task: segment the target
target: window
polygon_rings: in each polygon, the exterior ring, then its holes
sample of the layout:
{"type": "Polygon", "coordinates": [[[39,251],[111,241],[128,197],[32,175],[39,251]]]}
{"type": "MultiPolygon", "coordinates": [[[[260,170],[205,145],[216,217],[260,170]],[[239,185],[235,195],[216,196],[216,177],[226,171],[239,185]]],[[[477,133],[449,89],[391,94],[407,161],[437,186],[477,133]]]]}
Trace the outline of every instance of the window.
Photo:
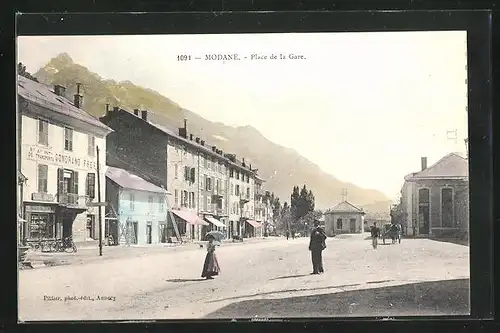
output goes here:
{"type": "Polygon", "coordinates": [[[249,183],[250,177],[249,179],[249,175],[247,175],[246,178],[246,182],[249,183]]]}
{"type": "Polygon", "coordinates": [[[153,196],[149,195],[148,197],[149,209],[151,211],[153,211],[154,207],[154,200],[153,196]]]}
{"type": "Polygon", "coordinates": [[[201,189],[203,189],[206,187],[204,187],[206,176],[205,174],[204,177],[200,177],[200,182],[199,186],[200,184],[199,188],[201,189]]]}
{"type": "Polygon", "coordinates": [[[190,168],[188,166],[184,166],[184,179],[185,181],[189,181],[190,179],[190,168]]]}
{"type": "Polygon", "coordinates": [[[180,193],[181,194],[180,199],[180,206],[183,207],[184,203],[184,191],[181,190],[180,193]]]}
{"type": "Polygon", "coordinates": [[[95,136],[89,134],[87,137],[88,141],[88,155],[91,156],[95,156],[95,136]]]}
{"type": "Polygon", "coordinates": [[[159,211],[163,212],[164,210],[164,199],[161,195],[159,196],[158,197],[159,211]]]}
{"type": "Polygon", "coordinates": [[[86,194],[89,198],[94,199],[95,197],[95,173],[89,173],[87,174],[86,189],[86,194]]]}
{"type": "Polygon", "coordinates": [[[235,195],[238,196],[240,195],[240,189],[239,185],[236,185],[235,188],[235,195]]]}
{"type": "Polygon", "coordinates": [[[453,227],[453,221],[454,217],[453,210],[453,190],[450,188],[445,188],[441,189],[441,215],[442,227],[453,227]]]}
{"type": "Polygon", "coordinates": [[[229,174],[230,174],[230,178],[234,178],[234,169],[230,169],[229,174]]]}
{"type": "Polygon", "coordinates": [[[209,196],[207,196],[207,203],[208,211],[212,211],[212,206],[211,197],[209,196]]]}
{"type": "Polygon", "coordinates": [[[250,199],[250,187],[249,189],[248,187],[246,192],[248,193],[246,193],[247,199],[250,199]]]}
{"type": "Polygon", "coordinates": [[[206,195],[203,195],[202,199],[203,201],[203,210],[206,211],[207,211],[207,199],[206,195]]]}
{"type": "Polygon", "coordinates": [[[191,201],[192,203],[192,207],[190,208],[196,208],[195,196],[195,192],[190,192],[191,201]]]}
{"type": "Polygon", "coordinates": [[[73,151],[73,129],[67,128],[65,128],[64,131],[64,149],[68,151],[73,151]]]}
{"type": "Polygon", "coordinates": [[[130,207],[129,205],[130,210],[132,210],[133,211],[135,207],[135,197],[134,193],[129,193],[129,203],[130,207]]]}
{"type": "Polygon", "coordinates": [[[195,168],[191,168],[190,171],[190,179],[191,183],[195,183],[196,179],[196,170],[195,168]]]}
{"type": "Polygon", "coordinates": [[[179,178],[178,177],[178,165],[176,164],[174,164],[174,171],[175,179],[179,178]]]}
{"type": "Polygon", "coordinates": [[[48,144],[48,122],[44,120],[40,119],[38,121],[38,143],[47,146],[48,144]]]}
{"type": "Polygon", "coordinates": [[[175,189],[174,192],[174,198],[175,206],[178,206],[179,204],[179,193],[177,189],[175,189]]]}
{"type": "Polygon", "coordinates": [[[210,171],[212,168],[212,161],[210,157],[207,157],[207,167],[210,171]]]}
{"type": "Polygon", "coordinates": [[[206,186],[205,190],[207,191],[211,191],[212,189],[212,180],[209,176],[208,178],[206,174],[205,176],[206,180],[206,186]]]}
{"type": "Polygon", "coordinates": [[[48,170],[48,166],[46,165],[39,164],[38,167],[38,192],[41,193],[47,193],[47,184],[48,170]]]}
{"type": "MultiPolygon", "coordinates": [[[[58,194],[78,194],[78,181],[79,177],[77,171],[73,171],[61,168],[59,168],[58,171],[58,191],[57,189],[58,194]]],[[[72,199],[76,199],[76,197],[71,195],[72,199]]]]}
{"type": "Polygon", "coordinates": [[[342,219],[340,218],[338,219],[337,220],[337,229],[343,229],[342,223],[342,219]]]}
{"type": "Polygon", "coordinates": [[[240,178],[240,172],[238,171],[236,171],[236,179],[239,180],[240,178]]]}
{"type": "Polygon", "coordinates": [[[234,189],[234,185],[232,184],[231,183],[231,188],[230,193],[231,195],[235,195],[234,189]]]}
{"type": "Polygon", "coordinates": [[[188,207],[189,201],[189,196],[188,191],[183,191],[184,193],[184,207],[188,207]]]}
{"type": "Polygon", "coordinates": [[[206,169],[208,167],[208,163],[207,158],[206,159],[203,155],[203,164],[206,169]]]}

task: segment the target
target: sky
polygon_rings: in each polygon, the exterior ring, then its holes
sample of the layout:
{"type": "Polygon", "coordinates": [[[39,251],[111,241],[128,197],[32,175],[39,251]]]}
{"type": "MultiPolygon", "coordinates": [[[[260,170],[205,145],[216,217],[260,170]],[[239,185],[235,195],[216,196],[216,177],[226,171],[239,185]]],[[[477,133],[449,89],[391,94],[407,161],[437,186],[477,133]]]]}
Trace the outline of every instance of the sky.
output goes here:
{"type": "Polygon", "coordinates": [[[155,90],[189,110],[209,120],[233,126],[251,125],[273,142],[293,149],[339,179],[366,188],[377,189],[392,199],[396,198],[406,174],[420,170],[420,157],[426,156],[430,165],[450,152],[465,152],[464,140],[467,136],[466,31],[437,32],[329,33],[116,36],[34,36],[18,38],[18,58],[32,74],[60,53],[65,52],[77,63],[106,79],[125,80],[155,90]],[[208,54],[238,54],[240,61],[213,61],[203,59],[208,54]],[[190,55],[192,60],[180,61],[178,55],[190,55]],[[290,59],[291,54],[305,57],[301,59],[290,59]],[[251,59],[252,54],[267,58],[251,59]]]}

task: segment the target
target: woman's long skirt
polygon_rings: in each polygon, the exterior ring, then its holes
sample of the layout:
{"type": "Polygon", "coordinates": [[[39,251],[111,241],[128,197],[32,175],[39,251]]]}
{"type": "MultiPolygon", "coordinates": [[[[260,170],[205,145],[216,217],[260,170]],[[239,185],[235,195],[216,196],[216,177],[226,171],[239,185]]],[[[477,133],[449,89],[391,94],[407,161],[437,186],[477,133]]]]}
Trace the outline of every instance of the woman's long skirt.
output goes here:
{"type": "Polygon", "coordinates": [[[220,268],[215,253],[207,253],[204,263],[203,269],[201,277],[206,278],[206,277],[210,277],[218,275],[220,271],[220,268]]]}

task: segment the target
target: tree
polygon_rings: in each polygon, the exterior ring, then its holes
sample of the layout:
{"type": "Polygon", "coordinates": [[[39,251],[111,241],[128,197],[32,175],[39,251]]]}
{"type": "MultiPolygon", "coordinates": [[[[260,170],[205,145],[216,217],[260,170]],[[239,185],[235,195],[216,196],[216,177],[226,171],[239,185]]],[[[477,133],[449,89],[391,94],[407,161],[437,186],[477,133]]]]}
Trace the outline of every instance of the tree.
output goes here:
{"type": "Polygon", "coordinates": [[[281,223],[284,227],[285,230],[291,230],[291,208],[286,201],[285,201],[281,210],[280,219],[281,223]]]}
{"type": "Polygon", "coordinates": [[[290,208],[292,216],[295,219],[297,219],[300,202],[300,191],[298,186],[294,186],[293,189],[292,193],[290,197],[290,208]]]}
{"type": "Polygon", "coordinates": [[[311,212],[315,210],[315,197],[312,191],[310,189],[307,196],[308,206],[308,211],[311,212]]]}

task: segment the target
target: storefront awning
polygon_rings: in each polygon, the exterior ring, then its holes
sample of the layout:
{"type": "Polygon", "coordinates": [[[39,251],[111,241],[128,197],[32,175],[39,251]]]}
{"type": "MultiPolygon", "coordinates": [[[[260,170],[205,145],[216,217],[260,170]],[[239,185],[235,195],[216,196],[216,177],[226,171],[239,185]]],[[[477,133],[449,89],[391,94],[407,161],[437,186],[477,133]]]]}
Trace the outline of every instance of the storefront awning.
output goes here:
{"type": "Polygon", "coordinates": [[[246,222],[253,226],[254,227],[258,228],[263,227],[261,226],[263,225],[258,222],[254,220],[247,220],[246,222]]]}
{"type": "Polygon", "coordinates": [[[214,218],[209,216],[206,216],[205,219],[209,222],[216,226],[216,227],[225,228],[226,228],[225,224],[214,218]]]}
{"type": "Polygon", "coordinates": [[[172,214],[173,213],[177,216],[182,219],[186,222],[190,224],[197,225],[208,225],[210,224],[204,221],[194,213],[188,211],[176,210],[172,210],[172,214]]]}

